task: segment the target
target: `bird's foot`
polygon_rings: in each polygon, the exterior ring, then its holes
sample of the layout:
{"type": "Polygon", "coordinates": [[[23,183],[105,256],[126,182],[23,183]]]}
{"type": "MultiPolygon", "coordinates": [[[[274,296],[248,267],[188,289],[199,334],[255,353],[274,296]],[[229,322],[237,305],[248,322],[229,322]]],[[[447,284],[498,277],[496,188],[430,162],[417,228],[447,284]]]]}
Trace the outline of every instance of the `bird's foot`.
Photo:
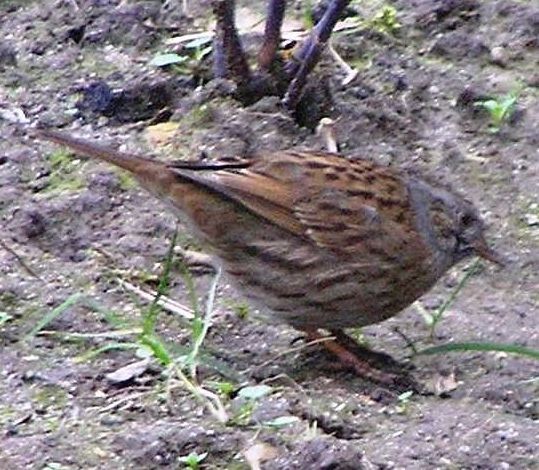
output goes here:
{"type": "Polygon", "coordinates": [[[387,386],[393,389],[405,391],[411,390],[419,392],[422,387],[405,371],[399,371],[399,373],[389,372],[370,364],[373,362],[377,363],[384,367],[388,367],[392,369],[403,368],[403,365],[394,360],[392,357],[386,354],[373,351],[359,344],[341,330],[330,330],[331,336],[325,340],[326,336],[316,329],[303,329],[309,341],[318,341],[332,354],[340,361],[340,367],[350,370],[357,375],[370,381],[387,386]]]}

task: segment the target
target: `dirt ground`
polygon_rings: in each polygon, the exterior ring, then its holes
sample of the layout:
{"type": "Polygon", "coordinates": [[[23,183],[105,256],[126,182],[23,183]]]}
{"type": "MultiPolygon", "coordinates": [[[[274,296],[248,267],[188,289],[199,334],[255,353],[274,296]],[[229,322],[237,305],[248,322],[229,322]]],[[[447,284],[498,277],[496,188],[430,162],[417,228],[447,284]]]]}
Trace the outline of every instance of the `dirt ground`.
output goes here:
{"type": "MultiPolygon", "coordinates": [[[[228,285],[219,285],[214,323],[203,346],[205,360],[198,371],[202,386],[217,393],[229,381],[231,392],[221,397],[230,422],[221,424],[184,386],[173,387],[156,364],[130,380],[118,383],[106,375],[138,360],[134,350],[111,350],[90,358],[83,355],[111,343],[136,340],[124,330],[139,326],[144,303],[118,281],[154,289],[177,222],[167,209],[119,172],[91,161],[74,159],[53,146],[32,140],[23,126],[40,124],[166,158],[245,155],[256,150],[297,147],[322,148],[322,144],[310,129],[299,127],[271,97],[245,108],[226,95],[226,84],[211,82],[200,87],[209,73],[206,62],[178,70],[152,67],[151,58],[170,49],[164,42],[172,36],[208,30],[211,14],[208,0],[188,1],[188,16],[181,15],[178,2],[119,0],[0,1],[0,319],[1,368],[0,393],[0,468],[20,469],[185,468],[182,456],[207,454],[199,466],[210,469],[247,469],[246,455],[263,448],[263,469],[538,469],[538,362],[504,353],[463,352],[413,357],[404,336],[419,349],[432,345],[426,323],[414,305],[392,320],[354,332],[374,347],[413,367],[412,373],[420,382],[451,384],[443,395],[401,395],[332,368],[332,360],[316,346],[304,348],[298,333],[284,326],[259,323],[228,285]],[[26,336],[39,321],[75,293],[84,296],[45,327],[45,334],[26,336]],[[241,391],[262,384],[272,387],[260,398],[245,398],[241,391]]],[[[393,2],[401,28],[385,34],[368,27],[334,37],[334,47],[360,74],[345,86],[341,69],[328,55],[317,74],[326,82],[330,104],[323,112],[336,120],[342,152],[406,167],[453,186],[476,203],[489,225],[488,238],[512,263],[504,270],[482,263],[437,327],[434,345],[454,341],[494,341],[538,348],[539,256],[539,4],[535,1],[414,0],[393,2]],[[517,91],[517,109],[497,133],[489,132],[489,115],[473,103],[517,91]]],[[[158,333],[172,344],[189,348],[190,326],[176,315],[164,312],[159,315],[158,333]]],[[[470,263],[461,263],[420,301],[431,312],[444,302],[470,263]]],[[[175,265],[170,296],[181,303],[190,304],[185,283],[175,265]]],[[[241,23],[247,25],[262,12],[265,2],[252,0],[241,3],[241,23]]],[[[354,11],[370,19],[383,5],[378,2],[354,2],[354,11]]],[[[195,273],[198,296],[205,297],[210,277],[195,273]]],[[[299,19],[308,2],[294,1],[288,17],[299,19]]],[[[179,224],[181,246],[197,248],[179,224]]]]}

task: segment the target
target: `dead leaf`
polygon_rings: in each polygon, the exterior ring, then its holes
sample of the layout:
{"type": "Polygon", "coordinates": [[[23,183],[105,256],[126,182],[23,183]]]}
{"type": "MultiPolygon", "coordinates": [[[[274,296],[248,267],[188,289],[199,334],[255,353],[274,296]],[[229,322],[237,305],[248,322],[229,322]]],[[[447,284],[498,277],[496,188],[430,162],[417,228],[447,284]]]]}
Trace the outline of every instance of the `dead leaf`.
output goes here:
{"type": "Polygon", "coordinates": [[[275,458],[278,456],[278,451],[276,448],[265,443],[255,443],[254,445],[247,449],[244,453],[245,458],[251,469],[252,470],[261,470],[261,463],[275,458]]]}
{"type": "Polygon", "coordinates": [[[176,132],[180,124],[176,122],[163,122],[147,127],[145,132],[148,143],[153,147],[162,147],[171,143],[176,132]]]}
{"type": "Polygon", "coordinates": [[[433,393],[438,396],[446,395],[458,388],[459,383],[456,380],[454,371],[452,371],[448,374],[438,374],[431,379],[427,384],[427,388],[433,393]]]}
{"type": "Polygon", "coordinates": [[[147,370],[151,361],[150,357],[145,359],[132,363],[120,368],[113,372],[106,374],[106,379],[110,382],[114,384],[118,384],[126,382],[130,380],[143,374],[147,370]]]}

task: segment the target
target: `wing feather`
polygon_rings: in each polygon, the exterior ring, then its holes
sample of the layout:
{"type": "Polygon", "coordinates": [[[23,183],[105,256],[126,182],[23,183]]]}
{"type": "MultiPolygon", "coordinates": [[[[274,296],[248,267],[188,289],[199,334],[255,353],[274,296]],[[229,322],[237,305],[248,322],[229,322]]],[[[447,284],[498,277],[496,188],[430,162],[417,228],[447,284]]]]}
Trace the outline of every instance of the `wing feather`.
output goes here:
{"type": "MultiPolygon", "coordinates": [[[[297,236],[305,238],[319,246],[329,249],[338,254],[363,256],[374,250],[397,253],[401,256],[407,256],[402,248],[412,245],[420,249],[415,230],[409,230],[409,224],[395,221],[395,208],[373,196],[374,192],[369,186],[368,172],[382,168],[365,161],[350,162],[331,154],[309,155],[292,152],[281,152],[276,160],[275,154],[255,160],[248,168],[210,171],[200,171],[185,169],[174,169],[179,175],[196,182],[233,200],[256,215],[297,236]],[[354,170],[354,181],[347,180],[345,173],[351,166],[354,170]],[[325,178],[325,165],[335,177],[325,178]]],[[[396,200],[407,199],[407,192],[401,192],[396,200]]]]}

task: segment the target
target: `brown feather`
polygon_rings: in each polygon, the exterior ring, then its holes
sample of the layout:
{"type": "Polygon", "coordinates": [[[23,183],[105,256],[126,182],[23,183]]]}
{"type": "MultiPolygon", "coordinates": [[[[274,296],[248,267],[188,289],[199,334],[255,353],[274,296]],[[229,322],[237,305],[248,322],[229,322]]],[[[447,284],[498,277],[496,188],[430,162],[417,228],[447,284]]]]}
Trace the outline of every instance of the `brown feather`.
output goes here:
{"type": "MultiPolygon", "coordinates": [[[[405,244],[415,244],[419,250],[423,247],[412,228],[412,220],[395,220],[405,209],[396,210],[391,199],[386,196],[383,200],[377,196],[369,177],[373,164],[367,161],[348,161],[342,157],[331,154],[318,153],[313,155],[290,151],[280,153],[277,159],[274,154],[259,154],[246,169],[208,171],[174,170],[181,176],[211,189],[241,205],[256,215],[297,236],[307,238],[319,246],[331,249],[334,253],[362,255],[369,247],[362,247],[368,238],[370,243],[393,246],[397,250],[405,244]],[[357,182],[350,191],[351,178],[357,182]]],[[[389,174],[387,183],[388,187],[398,181],[399,175],[388,168],[384,168],[389,174]]],[[[405,187],[396,195],[402,207],[402,200],[408,201],[405,187]]]]}

